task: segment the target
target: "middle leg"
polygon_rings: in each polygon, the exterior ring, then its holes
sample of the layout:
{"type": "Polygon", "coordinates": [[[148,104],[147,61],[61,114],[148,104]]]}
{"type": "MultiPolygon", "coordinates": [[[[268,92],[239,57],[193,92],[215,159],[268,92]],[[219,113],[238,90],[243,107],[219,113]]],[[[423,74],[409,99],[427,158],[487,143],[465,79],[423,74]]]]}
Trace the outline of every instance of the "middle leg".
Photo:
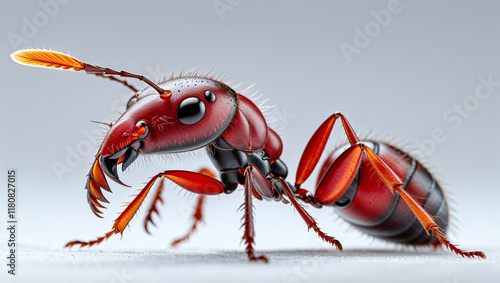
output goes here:
{"type": "Polygon", "coordinates": [[[246,245],[246,252],[250,261],[256,261],[260,260],[268,263],[268,259],[264,256],[255,256],[253,247],[255,234],[253,216],[253,206],[252,201],[254,186],[255,186],[252,182],[252,167],[248,166],[245,170],[244,196],[244,202],[241,207],[242,207],[244,212],[243,221],[242,227],[244,227],[244,235],[242,239],[246,245]]]}

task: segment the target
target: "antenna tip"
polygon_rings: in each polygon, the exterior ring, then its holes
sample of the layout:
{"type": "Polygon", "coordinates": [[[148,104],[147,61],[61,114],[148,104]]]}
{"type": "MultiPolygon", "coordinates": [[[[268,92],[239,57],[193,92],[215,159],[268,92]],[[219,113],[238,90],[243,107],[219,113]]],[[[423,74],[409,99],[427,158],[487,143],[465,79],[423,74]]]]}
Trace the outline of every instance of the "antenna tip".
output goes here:
{"type": "Polygon", "coordinates": [[[54,51],[37,49],[25,49],[14,52],[9,56],[13,59],[12,60],[20,64],[32,66],[42,67],[49,68],[54,68],[66,70],[72,69],[76,71],[82,70],[84,66],[84,63],[71,56],[58,52],[54,51]]]}

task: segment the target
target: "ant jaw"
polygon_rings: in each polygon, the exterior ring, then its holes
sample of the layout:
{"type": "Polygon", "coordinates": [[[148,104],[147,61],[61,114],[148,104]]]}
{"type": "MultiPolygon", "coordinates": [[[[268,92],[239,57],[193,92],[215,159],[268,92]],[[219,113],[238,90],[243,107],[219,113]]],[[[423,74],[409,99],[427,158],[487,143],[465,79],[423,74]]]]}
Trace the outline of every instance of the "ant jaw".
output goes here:
{"type": "Polygon", "coordinates": [[[100,156],[100,162],[102,171],[111,179],[121,185],[129,187],[129,186],[123,183],[119,178],[117,171],[118,164],[122,164],[122,172],[127,168],[136,160],[140,153],[140,149],[142,146],[142,142],[138,141],[133,144],[124,148],[109,156],[100,156]]]}

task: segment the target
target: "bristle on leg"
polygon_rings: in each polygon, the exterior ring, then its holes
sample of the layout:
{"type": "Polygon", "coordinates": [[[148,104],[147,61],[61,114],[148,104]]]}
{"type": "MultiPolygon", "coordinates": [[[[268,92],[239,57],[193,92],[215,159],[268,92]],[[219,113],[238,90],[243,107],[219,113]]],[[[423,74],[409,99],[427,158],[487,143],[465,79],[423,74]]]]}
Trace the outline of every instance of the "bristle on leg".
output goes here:
{"type": "Polygon", "coordinates": [[[432,233],[437,237],[440,242],[444,245],[451,251],[463,257],[473,258],[476,257],[484,259],[486,259],[486,257],[484,253],[480,251],[474,251],[470,252],[459,249],[458,247],[452,244],[451,243],[444,235],[439,229],[440,228],[436,226],[431,228],[432,233]]]}
{"type": "Polygon", "coordinates": [[[89,246],[90,247],[99,244],[103,241],[109,238],[113,235],[119,232],[117,231],[115,229],[105,234],[105,236],[97,238],[96,240],[86,242],[80,241],[73,241],[69,242],[64,246],[70,248],[76,245],[78,245],[81,247],[89,246]]]}
{"type": "Polygon", "coordinates": [[[144,228],[147,233],[150,234],[150,232],[148,228],[149,223],[151,223],[154,227],[156,223],[154,223],[152,218],[153,214],[157,214],[159,216],[158,208],[157,207],[159,203],[163,204],[163,200],[161,196],[162,191],[163,193],[164,185],[164,179],[161,179],[159,184],[157,188],[157,190],[147,214],[144,221],[144,228]]]}

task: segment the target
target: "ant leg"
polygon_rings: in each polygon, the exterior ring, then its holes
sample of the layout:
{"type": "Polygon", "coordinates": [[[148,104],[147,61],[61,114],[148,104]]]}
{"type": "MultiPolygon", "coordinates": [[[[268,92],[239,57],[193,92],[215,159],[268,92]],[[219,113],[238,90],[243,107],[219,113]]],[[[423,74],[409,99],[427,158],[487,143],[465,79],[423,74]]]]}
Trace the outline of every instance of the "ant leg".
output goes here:
{"type": "Polygon", "coordinates": [[[157,207],[158,203],[164,204],[163,203],[163,199],[161,195],[163,191],[164,187],[164,179],[161,179],[156,192],[151,203],[151,205],[147,212],[144,222],[144,227],[145,231],[149,234],[151,234],[148,228],[149,223],[150,223],[154,226],[156,226],[152,219],[153,214],[157,214],[159,217],[159,213],[157,207]]]}
{"type": "Polygon", "coordinates": [[[193,222],[190,229],[184,236],[180,237],[172,242],[170,246],[176,246],[181,243],[184,242],[189,239],[189,237],[193,234],[197,227],[198,223],[201,223],[203,219],[203,207],[205,199],[205,195],[198,195],[195,210],[192,216],[193,220],[193,222]]]}
{"type": "Polygon", "coordinates": [[[337,112],[330,116],[318,129],[307,144],[298,167],[296,180],[295,184],[297,197],[306,202],[318,207],[331,204],[338,198],[344,194],[355,177],[360,165],[362,153],[359,140],[352,127],[343,114],[337,112]],[[322,177],[312,198],[306,190],[300,188],[303,182],[307,180],[317,164],[323,152],[334,125],[337,118],[340,118],[346,135],[351,145],[325,173],[322,177]]]}
{"type": "Polygon", "coordinates": [[[73,241],[66,244],[66,247],[71,247],[75,245],[80,245],[81,247],[89,245],[90,246],[101,243],[105,239],[107,239],[114,234],[122,234],[127,226],[138,210],[157,179],[163,177],[168,179],[184,189],[194,193],[206,195],[214,195],[224,193],[224,185],[216,179],[202,174],[193,172],[176,170],[162,172],[153,177],[118,217],[115,221],[111,231],[104,236],[92,241],[87,242],[77,241],[73,241]]]}
{"type": "Polygon", "coordinates": [[[306,181],[316,166],[323,152],[336,120],[341,117],[344,130],[351,145],[358,143],[359,139],[343,114],[337,112],[330,116],[317,130],[311,138],[304,151],[298,166],[296,177],[295,187],[300,190],[300,185],[306,181]]]}
{"type": "Polygon", "coordinates": [[[291,203],[306,223],[309,229],[313,229],[318,235],[321,239],[335,246],[339,251],[343,250],[341,243],[333,237],[329,236],[320,230],[320,229],[317,225],[317,223],[313,217],[306,211],[302,205],[297,202],[296,198],[291,189],[285,181],[280,177],[279,181],[284,191],[291,203]]]}
{"type": "MultiPolygon", "coordinates": [[[[174,241],[171,245],[174,246],[178,244],[187,240],[196,229],[199,222],[201,222],[203,217],[202,210],[205,198],[205,195],[198,195],[196,203],[197,203],[193,216],[193,222],[191,228],[185,236],[181,237],[174,241]]],[[[160,184],[154,197],[150,207],[148,210],[144,223],[144,227],[147,233],[150,233],[148,227],[149,222],[153,225],[155,225],[152,219],[153,214],[159,215],[157,207],[158,203],[163,204],[163,200],[161,196],[163,189],[163,178],[160,184]]],[[[209,170],[204,168],[200,170],[199,169],[198,173],[214,178],[217,176],[209,170]]]]}
{"type": "Polygon", "coordinates": [[[245,170],[244,198],[244,202],[241,207],[242,207],[244,211],[243,221],[242,227],[244,227],[244,235],[242,239],[246,245],[246,252],[250,261],[256,261],[261,260],[268,263],[268,259],[264,256],[255,256],[253,247],[255,234],[253,219],[253,206],[252,201],[254,186],[252,182],[252,167],[248,166],[245,170]]]}
{"type": "Polygon", "coordinates": [[[390,190],[393,193],[398,193],[408,206],[426,231],[429,236],[431,231],[437,239],[450,250],[458,255],[471,258],[473,257],[486,258],[483,252],[479,251],[474,251],[470,252],[459,249],[456,245],[452,244],[439,229],[439,228],[432,216],[428,214],[416,200],[403,189],[404,184],[388,165],[383,162],[371,149],[363,145],[362,146],[363,150],[366,154],[378,175],[390,190]]]}

